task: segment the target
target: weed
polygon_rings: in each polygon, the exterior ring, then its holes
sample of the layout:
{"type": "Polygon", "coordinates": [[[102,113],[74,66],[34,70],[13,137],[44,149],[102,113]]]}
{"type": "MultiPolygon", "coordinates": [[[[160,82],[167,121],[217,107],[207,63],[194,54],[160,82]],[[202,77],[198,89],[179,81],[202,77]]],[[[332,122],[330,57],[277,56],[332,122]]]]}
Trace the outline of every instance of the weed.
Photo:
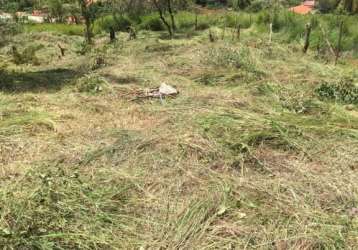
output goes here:
{"type": "Polygon", "coordinates": [[[84,76],[78,79],[76,85],[78,91],[81,92],[85,92],[93,94],[96,94],[102,92],[107,92],[111,89],[109,84],[104,78],[99,76],[99,75],[93,73],[84,76]]]}
{"type": "Polygon", "coordinates": [[[18,65],[21,64],[26,64],[31,63],[29,64],[39,65],[40,63],[39,59],[36,56],[36,52],[41,49],[42,49],[42,46],[40,45],[33,45],[26,48],[21,52],[19,52],[17,48],[14,46],[12,47],[12,51],[13,59],[14,63],[18,65]]]}
{"type": "Polygon", "coordinates": [[[217,66],[222,67],[231,67],[257,73],[259,72],[257,65],[250,51],[247,47],[240,47],[239,49],[227,47],[216,47],[209,50],[207,55],[205,59],[207,63],[217,66]]]}
{"type": "Polygon", "coordinates": [[[20,111],[16,112],[12,111],[6,111],[6,110],[2,112],[0,123],[0,135],[13,135],[18,134],[24,131],[33,132],[38,132],[42,130],[46,130],[53,131],[55,128],[55,123],[47,113],[34,111],[20,111]]]}
{"type": "Polygon", "coordinates": [[[342,81],[338,83],[333,84],[327,83],[323,83],[315,90],[318,96],[323,99],[327,99],[349,104],[358,104],[358,88],[353,82],[348,80],[349,81],[342,81]]]}
{"type": "Polygon", "coordinates": [[[117,16],[119,15],[112,15],[108,16],[104,16],[96,20],[93,25],[93,32],[97,34],[103,32],[101,31],[109,32],[110,28],[112,28],[116,31],[120,31],[125,32],[129,29],[127,28],[131,26],[135,23],[128,17],[123,15],[117,16]]]}
{"type": "Polygon", "coordinates": [[[0,194],[1,206],[0,246],[4,247],[11,246],[18,248],[93,248],[114,247],[110,244],[113,239],[107,234],[114,230],[122,231],[120,227],[124,226],[126,205],[133,189],[132,184],[110,178],[115,186],[105,187],[109,179],[105,173],[93,177],[82,172],[78,169],[67,169],[60,165],[54,164],[35,168],[26,174],[22,182],[16,185],[21,193],[13,193],[10,188],[8,191],[3,190],[0,194]],[[84,221],[89,226],[83,227],[84,221]]]}
{"type": "Polygon", "coordinates": [[[164,25],[160,19],[159,15],[155,14],[153,14],[151,15],[144,16],[141,18],[141,22],[139,26],[140,29],[144,29],[154,31],[161,31],[165,30],[165,26],[164,25]]]}

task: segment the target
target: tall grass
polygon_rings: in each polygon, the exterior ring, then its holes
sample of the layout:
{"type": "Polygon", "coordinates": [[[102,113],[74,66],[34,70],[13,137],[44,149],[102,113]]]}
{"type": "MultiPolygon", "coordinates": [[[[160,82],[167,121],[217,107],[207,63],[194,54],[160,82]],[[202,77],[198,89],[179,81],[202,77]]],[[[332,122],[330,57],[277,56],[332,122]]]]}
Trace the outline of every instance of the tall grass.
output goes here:
{"type": "Polygon", "coordinates": [[[101,31],[105,31],[107,32],[112,28],[117,31],[126,31],[128,27],[133,25],[134,22],[128,17],[124,15],[114,15],[116,16],[110,15],[106,15],[108,16],[101,17],[97,19],[94,23],[93,28],[93,32],[97,34],[103,32],[101,31]]]}
{"type": "Polygon", "coordinates": [[[299,41],[303,38],[306,24],[310,23],[312,27],[312,31],[311,36],[312,46],[316,47],[318,43],[322,43],[321,46],[327,46],[324,40],[327,39],[335,47],[337,46],[339,31],[339,24],[342,20],[344,24],[343,29],[343,38],[341,48],[344,51],[351,51],[356,54],[358,53],[358,47],[357,43],[358,39],[358,31],[357,26],[358,20],[358,16],[349,16],[328,14],[324,15],[317,14],[313,15],[300,15],[284,10],[280,10],[272,12],[264,11],[257,14],[256,23],[258,30],[262,31],[267,30],[268,24],[273,23],[273,31],[277,33],[280,41],[288,42],[299,41]],[[327,37],[324,37],[322,30],[324,30],[327,37]]]}

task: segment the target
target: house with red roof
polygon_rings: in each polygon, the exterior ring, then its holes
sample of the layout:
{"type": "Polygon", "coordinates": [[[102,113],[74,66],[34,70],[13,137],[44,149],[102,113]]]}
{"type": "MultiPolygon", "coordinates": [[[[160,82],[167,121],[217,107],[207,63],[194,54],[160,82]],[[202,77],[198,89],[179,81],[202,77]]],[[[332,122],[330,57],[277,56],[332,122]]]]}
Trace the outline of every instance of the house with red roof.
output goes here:
{"type": "Polygon", "coordinates": [[[310,1],[305,1],[300,5],[290,8],[289,10],[295,13],[299,14],[303,14],[303,15],[311,13],[315,10],[316,4],[317,3],[313,0],[308,0],[310,1]]]}

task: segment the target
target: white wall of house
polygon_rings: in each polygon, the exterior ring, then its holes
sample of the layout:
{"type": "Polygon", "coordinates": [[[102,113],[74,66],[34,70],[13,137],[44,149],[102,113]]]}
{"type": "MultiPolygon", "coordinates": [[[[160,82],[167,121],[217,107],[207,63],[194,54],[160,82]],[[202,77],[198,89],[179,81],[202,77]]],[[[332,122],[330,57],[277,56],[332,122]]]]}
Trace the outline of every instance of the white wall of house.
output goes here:
{"type": "Polygon", "coordinates": [[[45,18],[41,16],[34,16],[30,15],[28,16],[28,20],[29,22],[38,23],[43,23],[45,22],[45,18]]]}
{"type": "Polygon", "coordinates": [[[7,20],[12,19],[12,15],[7,13],[0,13],[0,20],[7,20]]]}

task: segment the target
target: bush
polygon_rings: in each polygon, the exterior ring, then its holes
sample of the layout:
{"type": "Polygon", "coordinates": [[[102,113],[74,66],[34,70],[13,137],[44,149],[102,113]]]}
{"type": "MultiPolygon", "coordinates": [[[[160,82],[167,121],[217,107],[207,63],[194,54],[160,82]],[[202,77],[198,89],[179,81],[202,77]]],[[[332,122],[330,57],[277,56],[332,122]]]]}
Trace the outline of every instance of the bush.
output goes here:
{"type": "Polygon", "coordinates": [[[89,74],[77,80],[76,86],[78,91],[81,92],[85,92],[89,93],[94,94],[101,92],[108,91],[110,90],[110,86],[108,82],[102,77],[96,74],[89,74]]]}
{"type": "Polygon", "coordinates": [[[119,31],[126,31],[128,27],[132,26],[134,23],[129,17],[122,15],[118,15],[112,16],[114,15],[109,15],[100,18],[95,21],[94,24],[93,29],[94,33],[100,33],[103,31],[109,32],[110,28],[114,28],[114,30],[119,31]]]}
{"type": "Polygon", "coordinates": [[[243,69],[249,72],[261,73],[257,68],[256,62],[252,56],[249,49],[245,47],[237,49],[237,48],[220,47],[209,50],[206,60],[207,62],[216,66],[223,67],[230,67],[243,69]]]}
{"type": "MultiPolygon", "coordinates": [[[[195,28],[196,16],[194,13],[183,11],[176,14],[175,19],[176,19],[177,27],[180,29],[187,30],[185,29],[195,28]]],[[[197,18],[198,18],[197,23],[197,29],[199,30],[203,30],[207,29],[212,25],[214,25],[216,21],[214,18],[204,15],[198,15],[197,18]]]]}
{"type": "Polygon", "coordinates": [[[195,26],[195,22],[196,18],[194,13],[188,12],[186,12],[182,11],[184,12],[179,12],[175,17],[178,28],[183,29],[189,29],[194,27],[195,26]]]}
{"type": "Polygon", "coordinates": [[[141,23],[139,27],[141,29],[149,30],[154,31],[161,31],[165,30],[165,27],[158,14],[150,14],[152,15],[148,15],[141,17],[141,23]]]}
{"type": "Polygon", "coordinates": [[[316,94],[323,99],[329,99],[348,104],[358,104],[358,86],[354,84],[351,80],[347,79],[335,84],[324,83],[322,84],[316,89],[316,94]]]}
{"type": "Polygon", "coordinates": [[[258,12],[269,7],[269,5],[268,1],[262,0],[254,0],[256,1],[252,1],[250,5],[247,9],[248,11],[253,12],[258,12]]]}
{"type": "Polygon", "coordinates": [[[284,11],[274,10],[273,14],[267,11],[264,11],[259,14],[257,20],[256,18],[256,23],[260,25],[267,25],[271,23],[272,23],[272,27],[274,32],[277,32],[288,26],[289,23],[293,21],[297,17],[294,17],[292,13],[284,11]]]}
{"type": "Polygon", "coordinates": [[[0,41],[0,46],[3,46],[11,40],[11,37],[21,32],[21,26],[15,23],[9,22],[4,21],[0,19],[0,34],[1,32],[0,41]]]}
{"type": "Polygon", "coordinates": [[[13,59],[14,63],[18,65],[23,64],[28,64],[39,65],[40,63],[35,53],[43,47],[42,45],[31,45],[23,50],[22,52],[19,52],[17,48],[14,46],[12,47],[12,51],[13,59]]]}
{"type": "Polygon", "coordinates": [[[227,13],[224,17],[223,15],[224,22],[223,20],[223,25],[227,27],[233,27],[233,28],[237,27],[237,26],[239,22],[239,15],[235,13],[227,13]]]}
{"type": "Polygon", "coordinates": [[[239,22],[242,28],[250,28],[255,19],[255,17],[254,16],[250,14],[245,13],[240,15],[239,16],[239,22]]]}
{"type": "Polygon", "coordinates": [[[271,21],[271,17],[269,12],[265,11],[264,11],[260,13],[259,14],[257,20],[256,18],[256,23],[259,25],[265,24],[265,25],[270,23],[271,21]]]}

